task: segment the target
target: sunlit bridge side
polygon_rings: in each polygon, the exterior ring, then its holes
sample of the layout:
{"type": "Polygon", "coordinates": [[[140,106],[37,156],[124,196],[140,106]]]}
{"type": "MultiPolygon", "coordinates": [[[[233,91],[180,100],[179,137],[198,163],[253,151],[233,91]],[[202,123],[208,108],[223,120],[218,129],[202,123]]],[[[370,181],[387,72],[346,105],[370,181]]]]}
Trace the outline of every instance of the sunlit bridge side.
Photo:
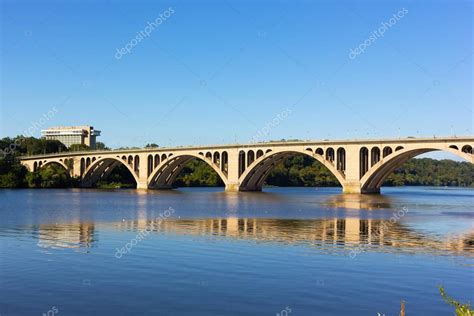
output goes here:
{"type": "Polygon", "coordinates": [[[118,165],[127,169],[135,180],[137,189],[170,189],[174,187],[174,182],[187,163],[197,159],[209,165],[224,184],[226,191],[261,191],[268,176],[276,165],[288,157],[299,154],[308,156],[319,162],[335,177],[342,187],[344,193],[379,193],[384,180],[398,167],[411,158],[432,151],[444,151],[455,155],[469,162],[474,163],[473,153],[474,137],[421,138],[336,141],[308,141],[259,143],[246,145],[231,145],[199,147],[158,148],[127,150],[72,152],[21,157],[21,162],[31,171],[35,171],[49,164],[55,163],[66,169],[69,175],[80,179],[83,187],[90,187],[107,178],[118,165]]]}

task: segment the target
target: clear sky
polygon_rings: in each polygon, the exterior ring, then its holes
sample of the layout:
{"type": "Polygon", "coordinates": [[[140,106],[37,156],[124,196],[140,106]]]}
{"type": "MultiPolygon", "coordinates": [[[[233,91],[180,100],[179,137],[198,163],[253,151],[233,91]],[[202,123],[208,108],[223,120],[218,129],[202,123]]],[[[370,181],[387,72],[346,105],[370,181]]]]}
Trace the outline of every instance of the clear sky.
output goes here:
{"type": "Polygon", "coordinates": [[[3,0],[1,7],[1,104],[0,137],[14,136],[36,125],[34,136],[39,136],[41,128],[60,125],[92,125],[102,131],[101,141],[111,147],[140,146],[153,142],[163,146],[249,142],[257,135],[260,140],[293,139],[328,139],[465,135],[473,135],[472,66],[473,48],[472,1],[196,1],[21,1],[3,0]],[[135,42],[129,53],[116,58],[117,52],[166,11],[166,15],[147,37],[135,42]],[[272,127],[267,124],[290,108],[291,113],[272,127]],[[37,128],[42,116],[55,108],[58,112],[37,128]],[[373,35],[384,23],[383,35],[373,35]],[[351,49],[362,48],[352,55],[351,49]]]}

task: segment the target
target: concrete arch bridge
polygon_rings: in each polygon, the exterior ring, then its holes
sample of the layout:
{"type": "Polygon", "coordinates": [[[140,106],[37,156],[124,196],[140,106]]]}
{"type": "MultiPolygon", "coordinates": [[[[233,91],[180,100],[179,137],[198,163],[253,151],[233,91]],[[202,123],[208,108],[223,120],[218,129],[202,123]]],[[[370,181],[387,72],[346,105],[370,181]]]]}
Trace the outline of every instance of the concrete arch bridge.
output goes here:
{"type": "Polygon", "coordinates": [[[148,149],[72,152],[21,157],[21,162],[32,172],[52,163],[59,164],[67,170],[71,176],[80,177],[83,187],[90,187],[107,177],[115,167],[121,164],[127,168],[135,179],[138,189],[169,189],[173,187],[173,182],[188,162],[195,159],[199,159],[205,162],[217,173],[224,183],[226,191],[261,191],[267,177],[275,165],[291,155],[302,154],[309,156],[323,164],[337,179],[343,188],[343,193],[378,193],[383,182],[396,168],[408,160],[421,154],[433,151],[442,151],[449,152],[474,164],[473,152],[474,136],[464,137],[419,138],[364,140],[272,142],[243,145],[230,145],[195,147],[158,148],[148,149]]]}

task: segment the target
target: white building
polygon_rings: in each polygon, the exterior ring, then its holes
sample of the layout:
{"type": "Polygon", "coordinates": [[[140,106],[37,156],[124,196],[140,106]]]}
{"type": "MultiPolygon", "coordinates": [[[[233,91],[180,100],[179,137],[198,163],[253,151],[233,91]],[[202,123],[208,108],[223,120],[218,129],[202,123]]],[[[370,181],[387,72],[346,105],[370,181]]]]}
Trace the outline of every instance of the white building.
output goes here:
{"type": "Polygon", "coordinates": [[[45,130],[41,131],[43,138],[49,140],[57,140],[64,144],[67,148],[74,144],[79,144],[86,145],[93,149],[97,148],[96,147],[96,137],[100,135],[101,131],[95,130],[93,126],[63,126],[59,127],[51,127],[45,130]]]}

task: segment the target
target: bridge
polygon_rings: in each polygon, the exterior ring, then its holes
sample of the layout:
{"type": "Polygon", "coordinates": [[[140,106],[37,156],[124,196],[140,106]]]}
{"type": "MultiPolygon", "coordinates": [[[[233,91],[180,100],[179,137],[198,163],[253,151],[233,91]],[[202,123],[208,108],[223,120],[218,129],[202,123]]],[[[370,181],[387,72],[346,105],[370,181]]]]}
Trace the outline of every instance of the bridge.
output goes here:
{"type": "Polygon", "coordinates": [[[433,151],[442,151],[449,152],[474,164],[473,152],[474,136],[466,137],[415,138],[368,140],[270,142],[241,145],[231,145],[193,147],[155,148],[102,151],[70,152],[20,157],[21,163],[31,171],[35,171],[49,164],[57,164],[65,168],[71,176],[80,178],[83,187],[91,187],[99,181],[104,179],[120,164],[126,167],[133,176],[137,184],[137,189],[172,189],[174,181],[186,164],[195,159],[204,160],[219,176],[225,185],[225,191],[261,191],[267,177],[275,165],[292,155],[303,154],[312,157],[326,167],[337,179],[341,185],[344,193],[379,193],[384,180],[399,166],[408,160],[421,154],[433,151]]]}

